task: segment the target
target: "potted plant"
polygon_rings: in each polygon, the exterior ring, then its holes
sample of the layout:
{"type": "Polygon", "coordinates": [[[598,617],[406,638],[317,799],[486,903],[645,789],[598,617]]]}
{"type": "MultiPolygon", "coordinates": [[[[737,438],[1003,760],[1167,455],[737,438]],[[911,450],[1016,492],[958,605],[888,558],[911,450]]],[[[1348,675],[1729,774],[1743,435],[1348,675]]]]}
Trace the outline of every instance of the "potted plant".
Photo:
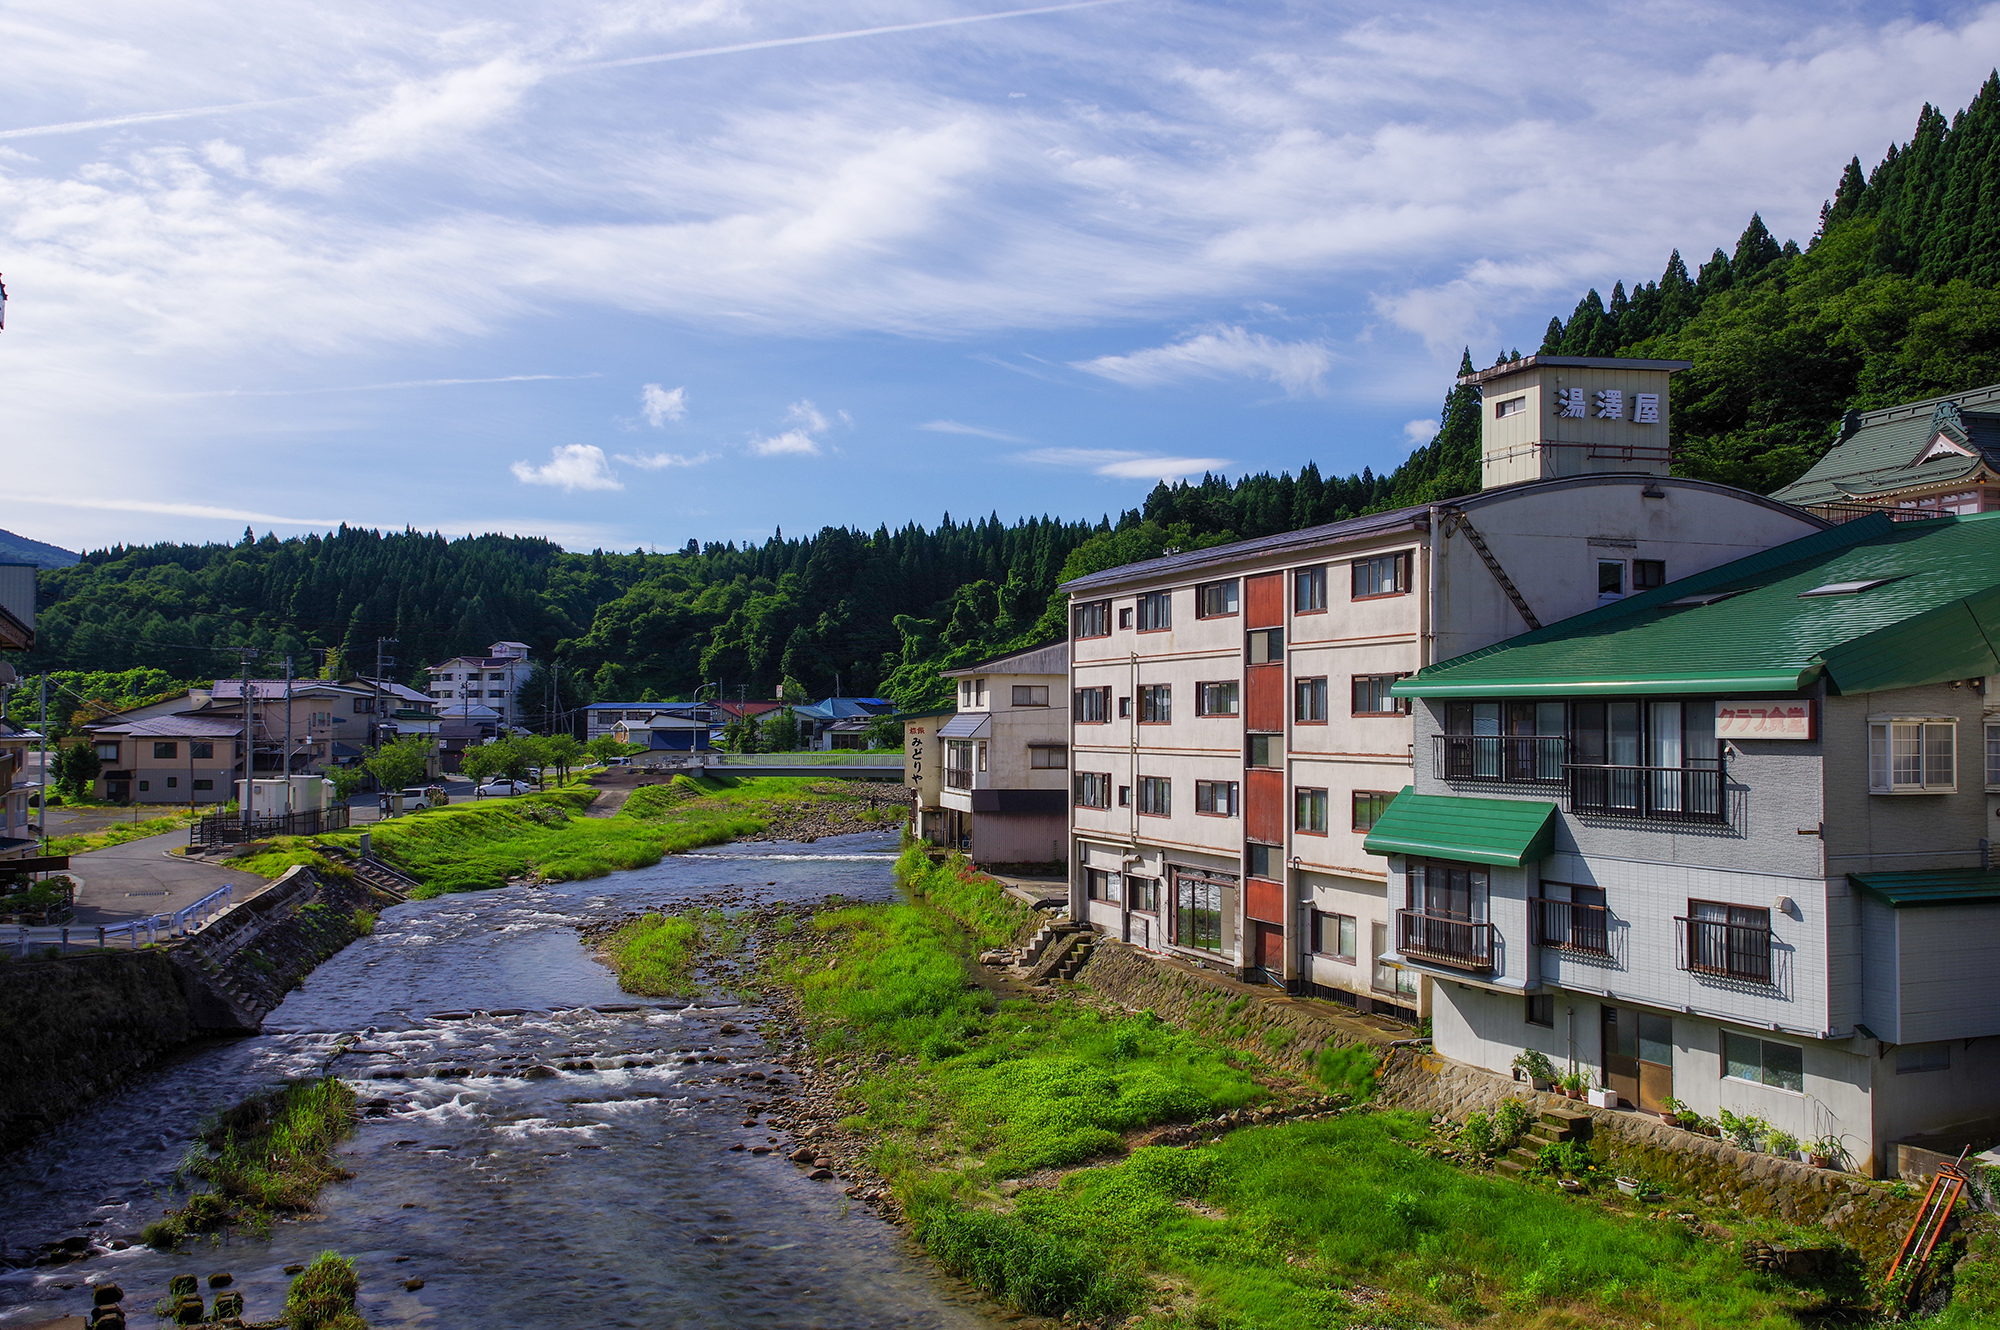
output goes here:
{"type": "Polygon", "coordinates": [[[1774,1129],[1770,1132],[1767,1143],[1771,1153],[1787,1159],[1796,1158],[1800,1144],[1798,1138],[1791,1133],[1780,1129],[1774,1129]]]}
{"type": "Polygon", "coordinates": [[[1582,1100],[1587,1082],[1582,1072],[1573,1070],[1562,1075],[1558,1082],[1564,1094],[1570,1099],[1582,1100]]]}
{"type": "Polygon", "coordinates": [[[1836,1166],[1844,1152],[1839,1139],[1831,1135],[1824,1135],[1806,1144],[1807,1160],[1813,1167],[1830,1169],[1836,1166]]]}
{"type": "Polygon", "coordinates": [[[1517,1076],[1527,1079],[1537,1091],[1547,1091],[1558,1077],[1548,1056],[1539,1050],[1529,1049],[1517,1054],[1512,1061],[1512,1066],[1517,1076]]]}
{"type": "Polygon", "coordinates": [[[1691,1115],[1685,1103],[1672,1096],[1666,1096],[1660,1102],[1660,1113],[1662,1122],[1669,1127],[1683,1126],[1684,1118],[1691,1115]]]}

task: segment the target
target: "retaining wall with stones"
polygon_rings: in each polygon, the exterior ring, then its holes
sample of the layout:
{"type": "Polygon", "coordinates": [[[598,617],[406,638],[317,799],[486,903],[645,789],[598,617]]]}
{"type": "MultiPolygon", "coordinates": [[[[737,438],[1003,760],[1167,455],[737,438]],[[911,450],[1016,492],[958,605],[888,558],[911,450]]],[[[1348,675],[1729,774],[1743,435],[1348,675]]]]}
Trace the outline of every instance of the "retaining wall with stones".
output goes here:
{"type": "Polygon", "coordinates": [[[1893,1255],[1915,1214],[1918,1202],[1894,1188],[1770,1155],[1740,1151],[1720,1141],[1666,1126],[1649,1115],[1594,1108],[1491,1072],[1436,1056],[1425,1049],[1387,1046],[1408,1033],[1407,1028],[1379,1018],[1345,1013],[1323,1002],[1293,997],[1101,938],[1078,980],[1129,1010],[1150,1010],[1163,1019],[1239,1043],[1293,1072],[1308,1075],[1320,1049],[1365,1042],[1383,1049],[1377,1102],[1459,1121],[1476,1112],[1491,1112],[1504,1098],[1519,1098],[1540,1109],[1561,1109],[1590,1116],[1593,1153],[1617,1174],[1635,1176],[1669,1194],[1743,1212],[1825,1227],[1878,1264],[1893,1255]]]}

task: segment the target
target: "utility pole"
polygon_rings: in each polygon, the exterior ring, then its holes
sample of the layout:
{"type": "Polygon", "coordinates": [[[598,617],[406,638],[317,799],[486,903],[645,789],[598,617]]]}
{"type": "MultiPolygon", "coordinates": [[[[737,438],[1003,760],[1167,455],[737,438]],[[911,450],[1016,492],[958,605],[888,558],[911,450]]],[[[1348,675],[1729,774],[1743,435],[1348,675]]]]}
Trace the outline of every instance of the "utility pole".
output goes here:
{"type": "Polygon", "coordinates": [[[293,695],[292,682],[294,674],[293,657],[289,654],[285,657],[286,683],[285,703],[284,773],[288,783],[288,809],[289,807],[289,780],[292,773],[293,751],[292,717],[293,707],[293,695]]]}
{"type": "Polygon", "coordinates": [[[241,792],[239,813],[245,842],[249,841],[253,801],[254,759],[254,714],[249,662],[259,653],[251,649],[239,648],[241,672],[242,727],[244,744],[244,775],[241,792]]]}
{"type": "Polygon", "coordinates": [[[40,831],[39,854],[47,856],[47,825],[48,793],[50,781],[48,755],[47,688],[48,676],[45,670],[40,677],[39,695],[40,767],[39,814],[37,824],[40,831]]]}

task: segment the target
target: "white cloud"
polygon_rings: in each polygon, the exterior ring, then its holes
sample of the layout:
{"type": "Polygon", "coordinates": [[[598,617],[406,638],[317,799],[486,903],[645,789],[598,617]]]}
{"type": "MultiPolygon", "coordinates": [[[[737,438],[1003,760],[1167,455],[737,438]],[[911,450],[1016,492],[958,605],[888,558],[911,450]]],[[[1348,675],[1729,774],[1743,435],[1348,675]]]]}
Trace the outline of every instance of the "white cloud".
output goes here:
{"type": "Polygon", "coordinates": [[[1270,380],[1294,396],[1319,392],[1334,358],[1327,345],[1317,341],[1282,342],[1237,326],[1225,326],[1194,334],[1168,345],[1072,363],[1075,368],[1131,386],[1154,386],[1193,377],[1248,377],[1270,380]]]}
{"type": "Polygon", "coordinates": [[[785,420],[808,433],[823,433],[829,428],[830,423],[827,417],[816,408],[813,402],[807,399],[792,404],[788,409],[785,420]]]}
{"type": "Polygon", "coordinates": [[[11,497],[17,502],[102,511],[125,512],[249,522],[288,527],[333,528],[340,519],[289,517],[228,507],[176,502],[165,502],[101,498],[79,499],[17,493],[11,497]]]}
{"type": "Polygon", "coordinates": [[[685,387],[677,387],[670,391],[663,390],[659,384],[650,383],[643,386],[641,395],[642,411],[648,423],[655,428],[663,428],[666,422],[683,420],[687,412],[685,387]]]}
{"type": "Polygon", "coordinates": [[[1017,456],[1019,460],[1042,465],[1090,471],[1101,476],[1125,479],[1173,479],[1224,468],[1230,464],[1228,459],[1208,457],[1178,457],[1153,455],[1129,450],[1065,448],[1040,448],[1017,456]]]}
{"type": "Polygon", "coordinates": [[[819,442],[803,429],[793,429],[771,437],[754,436],[749,445],[750,451],[755,455],[763,457],[786,455],[815,456],[822,455],[822,448],[819,442]]]}
{"type": "Polygon", "coordinates": [[[570,492],[581,490],[620,490],[624,487],[609,467],[605,452],[595,445],[565,444],[552,448],[550,462],[539,467],[523,462],[514,462],[511,467],[512,474],[522,483],[555,487],[570,492]]]}
{"type": "Polygon", "coordinates": [[[995,430],[964,424],[960,422],[945,419],[927,422],[916,426],[922,430],[933,432],[981,437],[1002,442],[1025,443],[1030,441],[1023,437],[995,430]]]}
{"type": "Polygon", "coordinates": [[[716,454],[705,452],[689,455],[667,452],[659,452],[648,454],[616,454],[614,460],[643,469],[652,470],[680,467],[693,467],[715,460],[716,454]]]}
{"type": "Polygon", "coordinates": [[[1414,447],[1426,444],[1439,432],[1439,421],[1435,418],[1420,418],[1406,422],[1403,428],[1404,435],[1410,446],[1414,447]]]}

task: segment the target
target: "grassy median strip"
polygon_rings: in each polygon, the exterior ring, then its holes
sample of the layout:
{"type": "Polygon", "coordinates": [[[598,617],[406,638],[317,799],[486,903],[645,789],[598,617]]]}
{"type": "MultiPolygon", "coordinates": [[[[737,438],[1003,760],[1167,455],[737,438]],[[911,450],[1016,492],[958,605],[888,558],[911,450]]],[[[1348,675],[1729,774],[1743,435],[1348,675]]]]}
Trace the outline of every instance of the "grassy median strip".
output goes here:
{"type": "MultiPolygon", "coordinates": [[[[937,1262],[1024,1312],[1159,1330],[1309,1330],[1340,1326],[1636,1327],[1775,1330],[1833,1299],[1745,1268],[1735,1252],[1671,1218],[1648,1218],[1623,1197],[1567,1196],[1548,1182],[1515,1182],[1426,1154],[1427,1118],[1362,1105],[1312,1119],[1239,1129],[1191,1146],[1144,1146],[1141,1129],[1310,1093],[1219,1038],[1069,1000],[1007,997],[971,980],[977,950],[1017,939],[1029,922],[992,883],[955,858],[936,863],[914,850],[898,863],[913,903],[829,909],[782,941],[770,971],[798,1000],[815,1054],[871,1070],[847,1092],[849,1132],[875,1140],[869,1159],[892,1184],[917,1237],[937,1262]]],[[[1328,1074],[1362,1095],[1373,1085],[1355,1059],[1332,1058],[1328,1074]]]]}
{"type": "Polygon", "coordinates": [[[335,1147],[352,1131],[357,1118],[355,1092],[337,1077],[295,1082],[252,1098],[228,1110],[204,1130],[199,1143],[182,1166],[182,1173],[208,1183],[210,1190],[194,1194],[142,1231],[147,1245],[170,1249],[192,1234],[209,1232],[237,1223],[265,1229],[276,1215],[307,1210],[324,1184],[351,1176],[334,1162],[335,1147]]]}

